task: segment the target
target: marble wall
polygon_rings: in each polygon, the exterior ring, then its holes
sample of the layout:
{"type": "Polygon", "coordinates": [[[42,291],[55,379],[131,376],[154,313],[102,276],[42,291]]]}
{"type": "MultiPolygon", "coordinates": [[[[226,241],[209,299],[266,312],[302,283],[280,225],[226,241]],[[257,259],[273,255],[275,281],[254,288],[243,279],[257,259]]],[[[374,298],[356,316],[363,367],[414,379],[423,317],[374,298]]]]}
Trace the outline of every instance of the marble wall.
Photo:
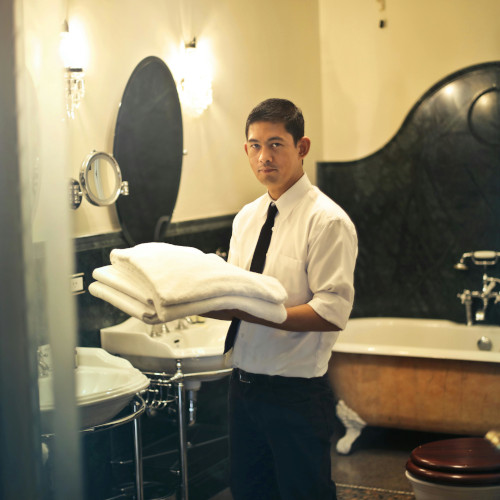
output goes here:
{"type": "MultiPolygon", "coordinates": [[[[465,309],[456,295],[465,289],[481,290],[483,269],[470,265],[468,271],[457,271],[454,266],[464,252],[479,250],[500,250],[500,63],[494,62],[463,69],[437,83],[423,95],[411,110],[397,134],[386,146],[368,157],[348,162],[317,162],[318,186],[348,212],[357,227],[359,239],[359,255],[355,277],[356,295],[353,316],[361,317],[374,316],[419,317],[465,321],[465,309]]],[[[488,323],[500,324],[500,304],[488,306],[486,319],[488,323]]],[[[500,277],[500,263],[487,268],[488,275],[500,277]]]]}

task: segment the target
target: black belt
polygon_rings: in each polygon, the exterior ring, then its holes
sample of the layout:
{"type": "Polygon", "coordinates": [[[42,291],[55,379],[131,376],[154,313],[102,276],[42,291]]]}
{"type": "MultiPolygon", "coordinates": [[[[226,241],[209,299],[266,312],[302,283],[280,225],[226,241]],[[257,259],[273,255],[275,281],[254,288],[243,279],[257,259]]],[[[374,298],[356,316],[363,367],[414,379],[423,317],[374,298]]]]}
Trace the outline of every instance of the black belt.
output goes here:
{"type": "Polygon", "coordinates": [[[271,376],[267,375],[250,373],[245,371],[238,368],[234,368],[233,370],[235,377],[236,375],[237,380],[243,383],[264,383],[270,380],[271,376]]]}
{"type": "Polygon", "coordinates": [[[289,382],[293,384],[310,380],[318,380],[326,377],[326,373],[323,377],[316,377],[312,379],[309,379],[301,377],[287,377],[276,375],[272,375],[258,374],[247,372],[238,368],[233,368],[233,373],[236,378],[239,382],[250,384],[252,383],[256,384],[258,383],[263,384],[273,382],[281,382],[285,383],[289,382]]]}

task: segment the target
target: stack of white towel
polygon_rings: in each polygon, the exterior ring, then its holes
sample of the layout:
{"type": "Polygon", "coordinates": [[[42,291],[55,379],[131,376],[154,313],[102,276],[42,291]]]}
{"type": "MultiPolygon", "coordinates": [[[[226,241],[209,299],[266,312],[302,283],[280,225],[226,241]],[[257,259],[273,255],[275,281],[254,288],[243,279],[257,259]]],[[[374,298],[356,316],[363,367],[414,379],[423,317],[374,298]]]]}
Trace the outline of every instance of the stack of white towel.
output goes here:
{"type": "Polygon", "coordinates": [[[192,315],[201,315],[208,312],[226,309],[239,309],[261,318],[277,323],[283,322],[286,318],[284,303],[287,298],[286,291],[278,280],[272,277],[244,270],[228,263],[215,254],[206,254],[196,248],[173,245],[165,243],[144,243],[131,248],[112,250],[110,255],[111,265],[95,269],[92,276],[97,280],[89,286],[89,293],[106,301],[130,315],[150,324],[161,323],[192,315]]]}

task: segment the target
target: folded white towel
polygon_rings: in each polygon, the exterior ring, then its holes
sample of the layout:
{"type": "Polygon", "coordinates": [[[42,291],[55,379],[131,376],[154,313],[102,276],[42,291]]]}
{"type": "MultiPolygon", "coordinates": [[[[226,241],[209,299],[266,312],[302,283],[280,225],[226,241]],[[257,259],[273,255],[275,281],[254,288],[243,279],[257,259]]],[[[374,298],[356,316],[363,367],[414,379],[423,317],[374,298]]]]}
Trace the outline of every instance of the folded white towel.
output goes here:
{"type": "Polygon", "coordinates": [[[151,286],[143,281],[133,273],[125,273],[116,267],[111,265],[106,266],[94,269],[92,274],[93,278],[106,285],[124,293],[147,305],[153,306],[153,294],[151,291],[151,286]]]}
{"type": "Polygon", "coordinates": [[[89,285],[88,290],[92,295],[105,301],[111,304],[129,315],[139,319],[144,322],[150,324],[155,324],[163,322],[159,318],[153,306],[145,304],[124,293],[121,292],[97,280],[89,285]]]}
{"type": "Polygon", "coordinates": [[[148,298],[152,297],[157,312],[167,306],[229,295],[254,298],[278,304],[284,303],[287,298],[286,290],[276,278],[245,270],[226,262],[215,254],[206,254],[194,248],[154,242],[141,244],[131,248],[111,250],[111,264],[124,274],[134,276],[136,283],[149,285],[148,298]]]}
{"type": "Polygon", "coordinates": [[[90,284],[89,292],[93,295],[112,304],[126,313],[139,319],[149,324],[154,324],[172,321],[186,316],[199,315],[212,311],[227,309],[238,309],[263,319],[277,323],[281,323],[286,320],[287,314],[284,305],[250,297],[234,296],[223,296],[164,307],[157,311],[153,308],[103,283],[97,281],[90,284]]]}

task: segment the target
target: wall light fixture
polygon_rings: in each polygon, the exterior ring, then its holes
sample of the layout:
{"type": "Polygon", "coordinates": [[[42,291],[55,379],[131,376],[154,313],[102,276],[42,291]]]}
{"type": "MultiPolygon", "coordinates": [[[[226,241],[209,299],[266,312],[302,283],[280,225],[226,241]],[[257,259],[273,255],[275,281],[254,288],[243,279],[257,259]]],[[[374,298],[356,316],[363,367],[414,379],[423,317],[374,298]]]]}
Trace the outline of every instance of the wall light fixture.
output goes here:
{"type": "Polygon", "coordinates": [[[189,42],[184,44],[183,51],[180,61],[178,88],[179,95],[184,111],[193,116],[199,116],[213,102],[212,89],[212,84],[213,72],[210,54],[206,43],[197,43],[196,37],[189,42]]]}
{"type": "Polygon", "coordinates": [[[85,94],[85,73],[84,71],[86,55],[86,45],[81,30],[77,29],[70,33],[68,23],[65,19],[63,26],[60,39],[60,55],[65,68],[66,90],[66,106],[68,116],[73,119],[78,108],[85,94]]]}

